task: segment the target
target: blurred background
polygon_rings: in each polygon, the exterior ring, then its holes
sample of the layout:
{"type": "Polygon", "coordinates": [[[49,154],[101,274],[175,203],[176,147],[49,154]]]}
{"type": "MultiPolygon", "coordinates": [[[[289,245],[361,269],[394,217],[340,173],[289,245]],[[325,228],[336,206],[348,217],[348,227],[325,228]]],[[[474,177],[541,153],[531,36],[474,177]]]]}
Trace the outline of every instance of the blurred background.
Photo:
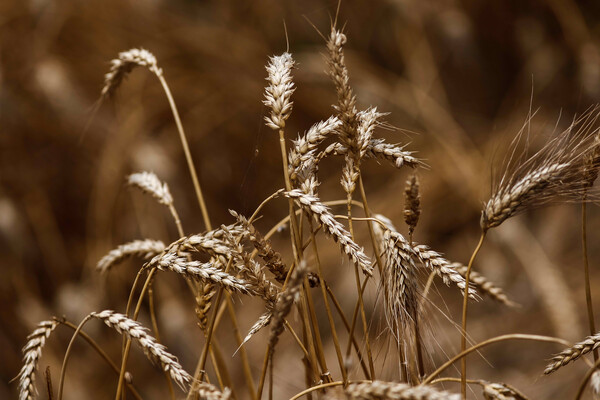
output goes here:
{"type": "MultiPolygon", "coordinates": [[[[283,185],[277,135],[264,126],[262,103],[268,57],[286,51],[285,20],[290,50],[296,60],[294,109],[285,132],[292,139],[332,113],[336,94],[326,72],[324,41],[311,24],[327,36],[338,1],[242,1],[4,0],[0,2],[0,349],[0,398],[16,398],[17,382],[8,383],[21,369],[21,348],[38,321],[64,315],[75,324],[90,312],[110,308],[122,312],[140,260],[129,260],[104,279],[94,272],[95,263],[114,246],[139,238],[154,238],[169,243],[178,237],[167,210],[123,184],[128,173],[152,170],[171,187],[186,233],[201,232],[204,228],[171,112],[157,79],[145,69],[136,69],[122,84],[113,100],[97,103],[110,60],[129,48],[144,47],[155,55],[178,105],[214,225],[232,223],[228,208],[249,215],[262,200],[283,185]]],[[[544,0],[488,2],[392,0],[342,1],[338,21],[347,33],[346,60],[360,107],[376,106],[398,130],[379,130],[376,135],[415,151],[430,167],[420,171],[423,213],[414,239],[444,253],[451,260],[466,263],[478,239],[480,208],[489,195],[493,161],[500,161],[507,144],[522,127],[531,109],[535,113],[530,129],[544,136],[562,128],[600,99],[600,3],[596,1],[544,0]]],[[[500,286],[521,306],[513,310],[486,299],[470,307],[469,331],[474,342],[511,332],[552,335],[576,342],[589,334],[586,323],[580,233],[580,205],[570,204],[537,210],[514,218],[489,234],[475,268],[500,286]]],[[[534,399],[555,399],[573,395],[588,366],[580,361],[549,377],[541,376],[546,360],[561,349],[558,345],[505,342],[470,357],[470,377],[510,383],[534,399]]],[[[165,344],[191,372],[203,343],[194,319],[193,300],[171,274],[162,274],[155,290],[165,344]]],[[[433,299],[426,337],[429,371],[458,351],[459,332],[448,320],[460,322],[461,295],[437,281],[439,295],[433,299]]],[[[82,342],[77,344],[67,372],[66,398],[112,398],[116,382],[111,370],[82,342]]],[[[364,176],[371,209],[391,218],[402,231],[403,186],[409,172],[365,161],[364,176]]],[[[303,378],[292,378],[301,364],[290,339],[283,337],[277,352],[276,398],[286,398],[303,389],[303,378]]],[[[163,398],[167,394],[160,373],[135,349],[128,367],[145,399],[163,398]]],[[[323,246],[331,285],[348,297],[343,304],[350,311],[355,301],[350,267],[334,246],[323,246]]],[[[56,385],[65,348],[72,332],[59,326],[46,345],[40,371],[49,365],[56,385]]],[[[587,208],[593,290],[600,284],[599,212],[595,206],[587,208]]],[[[333,159],[320,169],[323,200],[344,198],[339,182],[342,162],[333,159]]],[[[116,360],[121,343],[115,333],[93,321],[86,329],[116,360]]],[[[288,213],[285,201],[268,206],[258,226],[263,232],[288,213]]],[[[258,302],[242,298],[237,304],[252,310],[239,317],[243,335],[262,312],[258,302]]],[[[264,331],[249,350],[258,377],[266,335],[264,331]]],[[[227,357],[234,382],[243,383],[238,358],[227,357]]],[[[273,243],[288,257],[289,240],[284,232],[273,243]]],[[[235,349],[227,323],[220,332],[226,348],[235,349]]],[[[397,370],[383,370],[381,378],[397,379],[397,370]]],[[[481,390],[475,386],[470,396],[482,399],[481,390]]],[[[369,300],[376,302],[376,287],[371,287],[369,300]]],[[[444,388],[458,392],[458,385],[449,382],[444,388]]],[[[596,309],[600,310],[600,293],[594,293],[596,309]]],[[[381,321],[373,323],[375,332],[382,331],[381,321]]]]}

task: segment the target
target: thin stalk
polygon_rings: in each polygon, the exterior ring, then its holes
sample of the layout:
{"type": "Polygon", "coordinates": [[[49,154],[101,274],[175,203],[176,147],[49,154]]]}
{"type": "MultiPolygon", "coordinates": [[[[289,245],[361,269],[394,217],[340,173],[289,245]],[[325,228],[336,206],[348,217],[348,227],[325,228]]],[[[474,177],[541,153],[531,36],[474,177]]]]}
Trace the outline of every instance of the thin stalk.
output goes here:
{"type": "Polygon", "coordinates": [[[68,345],[67,349],[65,353],[61,370],[59,385],[57,400],[62,400],[62,396],[66,371],[66,367],[70,356],[74,341],[85,324],[88,321],[92,318],[92,315],[87,315],[76,328],[74,333],[68,345]]]}
{"type": "MultiPolygon", "coordinates": [[[[584,268],[585,290],[587,310],[590,333],[592,336],[596,334],[594,315],[593,310],[590,280],[589,266],[587,242],[587,207],[586,196],[585,193],[582,202],[582,236],[583,258],[584,268]]],[[[593,353],[594,361],[598,361],[598,350],[594,348],[593,353]]]]}
{"type": "MultiPolygon", "coordinates": [[[[469,262],[465,276],[465,284],[462,314],[461,346],[461,352],[466,351],[467,329],[467,318],[468,298],[470,279],[470,275],[473,263],[476,256],[480,250],[484,241],[487,231],[483,230],[479,242],[473,253],[469,262]]],[[[466,381],[467,367],[466,360],[464,357],[461,361],[461,393],[463,400],[466,400],[466,381]]]]}
{"type": "MultiPolygon", "coordinates": [[[[152,285],[148,290],[149,308],[150,312],[151,322],[153,329],[154,335],[158,343],[161,343],[161,341],[155,312],[154,299],[154,295],[152,285]]],[[[172,382],[170,375],[167,371],[163,371],[165,377],[167,382],[168,388],[170,394],[170,398],[173,400],[175,399],[175,395],[172,382]]]]}
{"type": "Polygon", "coordinates": [[[319,255],[312,222],[313,221],[309,220],[309,227],[311,234],[311,239],[315,256],[320,284],[320,289],[325,307],[329,323],[333,341],[341,373],[344,381],[347,381],[347,374],[338,338],[333,317],[329,303],[325,286],[325,282],[323,278],[323,273],[319,255]]]}
{"type": "MultiPolygon", "coordinates": [[[[296,400],[317,390],[320,390],[325,388],[345,385],[345,382],[341,381],[336,381],[334,382],[324,383],[309,388],[293,396],[288,400],[296,400]]],[[[348,381],[348,383],[366,383],[373,382],[370,380],[355,380],[351,381],[348,381]]]]}
{"type": "MultiPolygon", "coordinates": [[[[256,393],[253,379],[252,374],[249,367],[248,359],[246,350],[243,345],[240,349],[241,358],[247,360],[242,364],[243,368],[244,377],[246,381],[246,385],[250,393],[250,397],[252,400],[256,400],[256,393]]],[[[233,330],[238,346],[242,343],[242,338],[238,328],[234,325],[233,330]]],[[[235,318],[235,311],[233,306],[230,302],[226,302],[227,309],[231,319],[235,318]]]]}
{"type": "MultiPolygon", "coordinates": [[[[341,307],[335,296],[328,285],[324,282],[327,292],[332,300],[337,311],[342,320],[345,327],[348,333],[350,332],[350,326],[348,321],[345,316],[341,307]]],[[[367,380],[370,380],[370,377],[368,369],[364,361],[364,358],[361,352],[357,342],[355,338],[353,338],[352,342],[356,352],[364,374],[367,380]]]]}
{"type": "Polygon", "coordinates": [[[594,364],[587,372],[584,378],[579,386],[578,391],[575,397],[575,400],[580,400],[583,393],[584,392],[588,382],[593,374],[598,368],[600,365],[600,360],[597,360],[594,364]]]}
{"type": "MultiPolygon", "coordinates": [[[[421,342],[419,322],[420,308],[420,303],[418,303],[416,313],[414,317],[414,334],[415,346],[417,358],[417,383],[424,377],[425,373],[421,342]]],[[[409,234],[409,242],[411,249],[413,245],[413,235],[412,230],[409,234]]]]}
{"type": "Polygon", "coordinates": [[[157,76],[163,88],[172,111],[180,138],[192,180],[203,218],[206,229],[210,231],[212,228],[209,216],[195,168],[194,164],[185,133],[180,119],[179,114],[170,90],[165,79],[161,73],[155,73],[157,76]]]}
{"type": "Polygon", "coordinates": [[[421,385],[426,385],[431,384],[435,377],[445,370],[457,361],[464,358],[467,355],[481,348],[494,343],[511,340],[527,340],[560,344],[564,346],[570,346],[571,343],[562,339],[554,337],[528,334],[508,334],[491,338],[477,344],[461,352],[450,359],[441,366],[439,367],[425,379],[421,383],[421,385]]]}
{"type": "Polygon", "coordinates": [[[314,301],[310,292],[307,278],[305,278],[303,284],[304,291],[306,296],[306,301],[311,324],[311,328],[314,336],[314,340],[316,345],[316,349],[318,360],[322,370],[322,374],[326,375],[330,375],[329,372],[324,354],[324,350],[317,319],[314,305],[314,301]]]}
{"type": "MultiPolygon", "coordinates": [[[[119,372],[118,366],[114,363],[102,348],[97,344],[95,340],[82,330],[80,330],[79,335],[100,355],[113,370],[118,376],[119,372]]],[[[77,330],[77,326],[68,321],[61,319],[56,319],[56,321],[65,326],[75,331],[77,330]]],[[[127,387],[131,392],[131,393],[137,400],[141,400],[141,397],[133,385],[127,382],[127,387]]]]}

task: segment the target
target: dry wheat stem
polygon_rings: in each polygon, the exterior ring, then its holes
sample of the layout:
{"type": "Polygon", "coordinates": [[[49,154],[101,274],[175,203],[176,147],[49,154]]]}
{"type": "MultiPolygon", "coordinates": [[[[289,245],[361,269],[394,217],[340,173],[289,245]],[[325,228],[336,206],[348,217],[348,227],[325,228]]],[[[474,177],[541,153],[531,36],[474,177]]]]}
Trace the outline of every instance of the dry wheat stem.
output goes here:
{"type": "Polygon", "coordinates": [[[102,320],[105,324],[114,329],[119,333],[137,342],[150,360],[159,364],[163,370],[168,372],[173,380],[179,385],[182,390],[186,391],[192,381],[192,377],[184,370],[178,362],[176,357],[167,351],[165,346],[158,343],[155,338],[148,333],[148,329],[142,326],[137,322],[123,315],[110,310],[106,310],[99,313],[91,313],[92,317],[102,320]]]}
{"type": "Polygon", "coordinates": [[[439,391],[433,387],[421,385],[417,386],[412,386],[405,384],[392,382],[372,381],[374,382],[356,383],[351,384],[344,390],[349,399],[356,400],[457,400],[461,397],[457,394],[453,394],[443,391],[439,391]]]}
{"type": "Polygon", "coordinates": [[[22,350],[24,364],[17,376],[19,377],[19,383],[18,387],[19,393],[19,400],[33,400],[36,394],[35,381],[35,375],[39,361],[42,355],[42,351],[47,339],[59,323],[54,320],[40,322],[32,333],[27,337],[28,341],[22,350]]]}
{"type": "Polygon", "coordinates": [[[136,256],[147,260],[161,253],[166,248],[162,241],[147,239],[144,240],[137,240],[124,244],[120,245],[115,249],[112,250],[106,255],[99,260],[96,266],[96,270],[103,274],[108,272],[112,267],[120,263],[127,258],[134,256],[136,256]]]}
{"type": "Polygon", "coordinates": [[[546,375],[554,372],[561,367],[566,365],[571,362],[596,349],[600,346],[600,333],[592,336],[588,336],[586,339],[571,346],[553,357],[551,362],[546,367],[544,371],[546,375]]]}

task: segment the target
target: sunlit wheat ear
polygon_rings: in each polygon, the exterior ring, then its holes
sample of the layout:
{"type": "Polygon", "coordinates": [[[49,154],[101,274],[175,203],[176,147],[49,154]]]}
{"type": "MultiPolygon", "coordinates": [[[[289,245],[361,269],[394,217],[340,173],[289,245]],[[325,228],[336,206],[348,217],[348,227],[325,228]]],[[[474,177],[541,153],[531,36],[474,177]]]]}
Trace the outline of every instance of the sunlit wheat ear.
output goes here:
{"type": "Polygon", "coordinates": [[[164,242],[146,239],[144,240],[136,240],[119,246],[111,251],[99,260],[96,266],[96,270],[102,274],[106,273],[114,266],[126,259],[133,256],[140,257],[147,260],[161,253],[165,248],[164,242]]]}
{"type": "Polygon", "coordinates": [[[586,178],[596,175],[599,164],[586,162],[593,154],[595,138],[598,132],[599,107],[595,107],[571,124],[569,128],[547,142],[543,148],[528,158],[523,157],[519,158],[515,157],[520,136],[514,139],[510,157],[502,177],[494,187],[491,197],[485,204],[482,212],[480,224],[483,231],[498,226],[507,219],[523,211],[554,201],[575,199],[580,201],[582,194],[590,187],[586,183],[586,178]]]}
{"type": "Polygon", "coordinates": [[[584,355],[600,347],[600,333],[593,336],[589,336],[584,340],[575,344],[571,347],[564,350],[552,358],[552,362],[547,365],[544,371],[546,375],[554,372],[563,366],[567,365],[569,363],[578,359],[584,355]]]}
{"type": "Polygon", "coordinates": [[[295,90],[291,74],[291,71],[294,65],[294,61],[290,53],[283,53],[282,55],[271,57],[269,62],[266,68],[268,73],[267,81],[270,83],[265,89],[265,99],[263,103],[270,108],[270,115],[265,117],[266,125],[275,130],[279,130],[284,129],[286,121],[291,113],[293,104],[291,101],[291,96],[295,90]]]}
{"type": "MultiPolygon", "coordinates": [[[[387,162],[391,164],[397,168],[401,168],[407,166],[414,168],[424,164],[420,160],[413,156],[413,152],[404,150],[404,146],[386,143],[384,139],[372,138],[369,142],[366,150],[365,157],[368,159],[375,159],[387,162]]],[[[346,155],[350,151],[347,146],[340,143],[333,143],[316,156],[318,161],[324,158],[334,155],[346,155]]]]}
{"type": "Polygon", "coordinates": [[[27,337],[28,341],[22,350],[23,354],[23,360],[24,364],[18,375],[19,379],[19,383],[18,387],[19,393],[19,400],[33,400],[36,394],[35,383],[35,375],[45,342],[52,332],[59,324],[56,320],[40,322],[35,330],[27,337]]]}
{"type": "Polygon", "coordinates": [[[254,288],[248,283],[227,273],[216,267],[210,262],[203,263],[199,261],[188,261],[186,257],[180,256],[174,253],[168,253],[156,256],[149,262],[149,266],[158,268],[160,270],[166,270],[171,271],[192,279],[207,281],[221,286],[232,291],[244,294],[251,295],[255,293],[254,288]]]}
{"type": "Polygon", "coordinates": [[[343,48],[347,41],[346,37],[342,32],[332,28],[330,35],[327,41],[328,59],[328,72],[334,83],[337,93],[338,103],[335,107],[339,114],[339,118],[342,122],[342,133],[341,138],[343,143],[347,146],[354,147],[352,144],[356,137],[357,115],[356,102],[356,98],[349,83],[349,76],[347,67],[345,63],[343,48]]]}
{"type": "Polygon", "coordinates": [[[227,388],[222,392],[215,386],[205,382],[199,382],[196,386],[192,391],[196,394],[200,400],[229,400],[231,397],[231,392],[229,388],[227,388]]]}
{"type": "MultiPolygon", "coordinates": [[[[471,269],[470,276],[470,282],[475,285],[477,292],[483,295],[487,296],[496,301],[510,307],[515,307],[519,305],[509,299],[503,289],[497,286],[479,273],[471,269]]],[[[465,277],[467,270],[467,266],[456,262],[451,264],[461,276],[465,277]]]]}
{"type": "Polygon", "coordinates": [[[287,288],[277,296],[277,299],[274,307],[269,339],[269,357],[272,358],[276,345],[280,336],[284,329],[284,322],[286,317],[289,313],[294,303],[299,296],[302,283],[306,274],[306,263],[303,261],[295,268],[288,282],[287,288]]]}
{"type": "Polygon", "coordinates": [[[157,65],[157,61],[154,55],[147,50],[134,48],[124,52],[119,53],[118,58],[112,60],[110,71],[105,75],[104,86],[101,92],[101,97],[106,98],[112,96],[123,80],[136,66],[146,67],[152,72],[157,75],[162,75],[162,70],[157,65]]]}
{"type": "Polygon", "coordinates": [[[336,133],[342,122],[337,117],[332,116],[326,120],[313,125],[304,135],[300,135],[297,140],[292,141],[293,145],[289,152],[288,157],[289,161],[288,165],[290,178],[294,181],[298,180],[298,174],[303,170],[310,169],[314,163],[315,153],[321,143],[329,137],[336,133]]]}
{"type": "Polygon", "coordinates": [[[416,175],[412,175],[407,182],[405,187],[404,196],[405,203],[403,212],[406,224],[409,228],[409,234],[412,235],[418,223],[421,212],[420,203],[419,182],[416,175]]]}
{"type": "Polygon", "coordinates": [[[304,211],[313,216],[320,221],[324,229],[333,239],[339,243],[343,252],[349,256],[363,271],[366,275],[372,275],[372,263],[362,248],[353,241],[350,235],[343,226],[335,219],[333,215],[326,206],[322,204],[318,197],[304,193],[300,190],[294,190],[282,193],[284,196],[296,200],[300,205],[304,211]]]}
{"type": "Polygon", "coordinates": [[[135,173],[128,176],[127,181],[128,185],[135,187],[146,193],[150,194],[153,197],[161,204],[169,206],[173,204],[173,199],[167,184],[160,181],[158,177],[153,172],[142,172],[140,173],[135,173]]]}
{"type": "Polygon", "coordinates": [[[384,399],[389,400],[459,400],[461,395],[453,394],[443,391],[439,391],[433,387],[429,386],[412,386],[402,383],[376,381],[363,383],[355,383],[351,384],[345,389],[345,393],[349,399],[356,400],[380,400],[384,399]]]}
{"type": "Polygon", "coordinates": [[[159,364],[164,371],[168,372],[172,379],[179,385],[182,390],[187,391],[193,378],[186,372],[178,362],[177,358],[168,352],[165,346],[158,343],[155,338],[150,335],[148,329],[144,327],[137,322],[123,315],[110,310],[106,310],[98,313],[91,313],[92,317],[102,320],[105,324],[114,329],[121,334],[128,337],[140,345],[146,355],[150,360],[159,364]]]}
{"type": "Polygon", "coordinates": [[[412,257],[412,253],[405,251],[404,246],[397,246],[397,238],[384,234],[382,241],[384,265],[383,276],[382,275],[384,293],[385,315],[388,326],[397,341],[401,340],[405,329],[411,326],[415,322],[418,317],[418,294],[416,268],[412,257]]]}

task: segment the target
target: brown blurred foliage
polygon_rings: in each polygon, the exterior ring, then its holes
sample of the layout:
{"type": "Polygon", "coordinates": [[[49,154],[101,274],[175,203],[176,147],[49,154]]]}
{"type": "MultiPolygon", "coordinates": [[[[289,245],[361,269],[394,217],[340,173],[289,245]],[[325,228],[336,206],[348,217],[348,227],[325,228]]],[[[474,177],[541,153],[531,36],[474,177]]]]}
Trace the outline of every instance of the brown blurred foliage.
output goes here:
{"type": "MultiPolygon", "coordinates": [[[[166,212],[146,198],[123,187],[126,174],[149,169],[168,182],[187,233],[204,230],[170,109],[155,77],[141,68],[132,73],[112,100],[96,106],[110,60],[131,47],[144,47],[155,54],[178,104],[214,224],[230,223],[229,208],[248,215],[262,199],[283,185],[276,137],[263,123],[262,95],[267,57],[286,50],[285,20],[290,51],[296,58],[294,111],[286,129],[290,138],[331,114],[336,94],[325,72],[324,41],[308,21],[327,34],[337,1],[237,1],[7,0],[0,2],[0,330],[0,398],[15,397],[16,383],[8,384],[22,366],[20,349],[36,322],[63,313],[74,323],[91,311],[112,308],[122,311],[138,261],[131,261],[105,280],[94,275],[94,263],[111,248],[132,239],[148,237],[170,242],[177,236],[166,212]]],[[[479,2],[397,0],[343,1],[338,19],[348,37],[346,58],[360,107],[376,106],[399,131],[376,133],[392,142],[407,143],[430,167],[419,172],[423,213],[414,237],[455,260],[466,262],[479,234],[479,208],[488,195],[492,158],[521,127],[531,109],[538,110],[531,129],[548,133],[600,100],[600,4],[596,1],[548,0],[479,2]]],[[[586,335],[579,232],[579,209],[574,205],[531,212],[493,232],[478,261],[478,270],[503,286],[522,307],[511,311],[485,301],[472,307],[470,333],[475,341],[506,332],[542,333],[577,341],[586,335]]],[[[540,377],[545,361],[558,347],[509,343],[486,350],[483,357],[471,356],[474,376],[511,383],[535,398],[561,398],[570,395],[586,369],[583,362],[551,377],[540,377]]],[[[193,320],[190,298],[178,294],[176,281],[158,289],[167,344],[190,371],[201,342],[193,320]]],[[[69,398],[110,398],[116,379],[82,343],[70,363],[66,393],[69,398]]],[[[365,179],[373,209],[402,223],[402,189],[407,174],[372,162],[365,164],[365,179]]],[[[139,354],[130,361],[145,398],[160,398],[164,384],[139,354]]],[[[58,329],[47,345],[41,366],[50,365],[56,380],[70,331],[58,329]]],[[[324,199],[339,198],[339,164],[333,162],[323,169],[324,199]]],[[[455,354],[458,331],[440,318],[449,340],[431,339],[435,364],[445,358],[434,342],[450,343],[445,352],[455,354]]],[[[117,357],[120,340],[95,323],[89,328],[117,357]]],[[[448,303],[439,306],[458,320],[460,296],[438,284],[448,303]]],[[[593,283],[599,284],[597,235],[590,234],[593,283]]],[[[265,211],[264,228],[286,214],[286,207],[265,211]]],[[[597,209],[590,207],[590,233],[600,227],[597,209]]],[[[247,330],[259,313],[242,318],[241,328],[247,330]]],[[[297,389],[292,382],[281,393],[291,394],[297,389]]]]}

